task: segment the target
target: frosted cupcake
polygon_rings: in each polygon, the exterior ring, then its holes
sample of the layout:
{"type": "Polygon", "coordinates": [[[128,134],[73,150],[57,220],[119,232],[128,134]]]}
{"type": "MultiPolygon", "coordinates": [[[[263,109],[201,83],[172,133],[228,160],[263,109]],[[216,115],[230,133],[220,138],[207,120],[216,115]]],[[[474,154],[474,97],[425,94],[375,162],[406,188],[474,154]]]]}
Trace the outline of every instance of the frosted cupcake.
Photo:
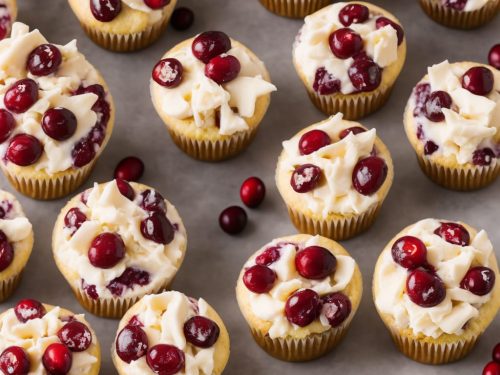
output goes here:
{"type": "Polygon", "coordinates": [[[296,71],[303,82],[313,103],[328,116],[339,112],[344,113],[346,119],[354,120],[366,116],[384,105],[404,64],[406,56],[406,39],[400,23],[392,14],[370,3],[358,2],[339,2],[324,8],[306,18],[305,23],[297,36],[293,50],[293,58],[296,71]]]}
{"type": "Polygon", "coordinates": [[[112,358],[119,375],[152,374],[221,375],[228,361],[230,347],[229,336],[224,324],[216,311],[201,298],[197,300],[186,296],[181,293],[172,291],[156,295],[148,295],[144,297],[129,310],[120,322],[115,342],[112,348],[112,358]]]}
{"type": "Polygon", "coordinates": [[[9,298],[21,280],[22,273],[31,254],[34,241],[34,235],[31,224],[25,215],[20,204],[16,198],[6,191],[0,190],[0,303],[9,298]]]}
{"type": "Polygon", "coordinates": [[[224,32],[214,31],[200,33],[197,37],[182,42],[166,53],[153,69],[151,84],[151,92],[153,103],[159,115],[166,125],[171,137],[178,147],[192,157],[202,160],[215,161],[226,159],[236,155],[245,149],[253,139],[270,103],[270,93],[277,88],[270,83],[269,74],[264,65],[254,53],[240,43],[231,39],[224,32]]]}
{"type": "Polygon", "coordinates": [[[65,309],[41,303],[35,300],[26,299],[21,301],[14,307],[0,314],[0,371],[4,374],[60,374],[83,375],[98,375],[101,361],[100,346],[96,334],[82,315],[76,315],[65,309]]]}
{"type": "Polygon", "coordinates": [[[75,41],[62,45],[49,44],[38,30],[29,31],[28,26],[16,22],[11,37],[0,41],[0,167],[10,182],[20,192],[35,199],[56,199],[73,192],[87,179],[96,161],[110,138],[114,122],[114,108],[112,99],[105,82],[98,72],[77,49],[75,41]]]}
{"type": "Polygon", "coordinates": [[[308,15],[315,12],[324,7],[332,3],[332,0],[259,0],[262,5],[267,9],[272,12],[278,15],[287,17],[296,18],[303,18],[308,15]]]}
{"type": "Polygon", "coordinates": [[[55,225],[52,244],[55,260],[59,269],[68,282],[78,300],[88,310],[98,316],[120,318],[136,302],[143,296],[150,293],[158,293],[168,288],[182,263],[185,254],[187,237],[183,223],[176,209],[154,189],[135,183],[128,183],[122,180],[115,180],[101,185],[95,184],[93,188],[71,199],[61,211],[55,225]]]}
{"type": "Polygon", "coordinates": [[[376,135],[376,129],[368,130],[356,122],[342,120],[342,113],[306,128],[287,141],[283,142],[283,150],[279,158],[276,173],[276,185],[287,207],[291,220],[301,233],[317,234],[337,240],[342,240],[355,236],[372,225],[391,186],[394,174],[392,160],[388,149],[376,135]]]}
{"type": "Polygon", "coordinates": [[[86,34],[97,44],[104,48],[118,52],[130,52],[147,47],[158,39],[166,28],[175,7],[177,0],[67,0],[86,34]]]}
{"type": "Polygon", "coordinates": [[[359,269],[354,260],[341,245],[324,237],[300,234],[292,236],[278,238],[258,250],[245,264],[238,279],[236,290],[239,307],[250,327],[251,332],[258,345],[271,355],[280,359],[290,361],[307,361],[322,356],[334,348],[344,336],[358,308],[362,293],[362,281],[359,269]]]}
{"type": "Polygon", "coordinates": [[[430,179],[446,188],[458,190],[471,190],[483,187],[494,181],[500,173],[500,164],[498,160],[500,153],[500,72],[487,65],[470,62],[449,63],[445,61],[428,68],[428,73],[415,87],[407,104],[404,117],[405,128],[408,138],[416,153],[421,168],[430,179]]]}
{"type": "Polygon", "coordinates": [[[477,340],[494,318],[500,306],[500,286],[497,280],[500,276],[494,250],[486,232],[482,230],[478,232],[464,223],[445,221],[433,219],[425,219],[407,227],[394,237],[382,252],[376,264],[373,281],[373,293],[376,307],[384,323],[389,330],[397,347],[408,357],[417,361],[430,364],[443,364],[461,359],[471,351],[477,340]]]}
{"type": "Polygon", "coordinates": [[[16,0],[0,0],[0,40],[4,39],[10,34],[13,22],[14,22],[17,16],[17,4],[16,0]]]}

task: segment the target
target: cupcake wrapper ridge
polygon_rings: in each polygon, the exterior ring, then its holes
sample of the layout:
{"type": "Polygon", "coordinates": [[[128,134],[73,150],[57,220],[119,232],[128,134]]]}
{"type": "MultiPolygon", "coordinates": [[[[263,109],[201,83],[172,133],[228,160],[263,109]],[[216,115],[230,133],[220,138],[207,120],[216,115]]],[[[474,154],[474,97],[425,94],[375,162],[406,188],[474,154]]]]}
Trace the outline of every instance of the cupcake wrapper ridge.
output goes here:
{"type": "Polygon", "coordinates": [[[332,0],[260,0],[261,3],[265,8],[274,13],[281,16],[293,18],[303,18],[310,14],[311,14],[332,3],[332,0]]]}
{"type": "Polygon", "coordinates": [[[0,303],[5,301],[6,300],[11,297],[15,290],[18,286],[22,278],[23,269],[18,274],[6,280],[0,282],[0,303]]]}

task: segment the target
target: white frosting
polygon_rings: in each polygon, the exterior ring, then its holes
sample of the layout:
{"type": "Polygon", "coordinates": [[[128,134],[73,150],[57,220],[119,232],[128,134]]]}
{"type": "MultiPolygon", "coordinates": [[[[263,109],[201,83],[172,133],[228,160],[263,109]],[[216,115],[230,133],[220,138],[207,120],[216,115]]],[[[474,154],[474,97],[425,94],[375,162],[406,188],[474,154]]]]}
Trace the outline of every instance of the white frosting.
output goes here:
{"type": "MultiPolygon", "coordinates": [[[[345,27],[339,20],[339,11],[348,3],[340,2],[326,7],[315,13],[305,18],[305,24],[300,31],[293,52],[295,61],[299,64],[301,69],[310,85],[313,85],[317,69],[323,67],[332,75],[341,82],[341,92],[346,95],[356,91],[349,78],[348,71],[354,60],[353,58],[343,59],[337,58],[332,52],[329,45],[329,35],[337,30],[345,27]]],[[[353,23],[349,27],[361,36],[364,42],[364,50],[381,68],[388,67],[398,59],[398,43],[396,30],[389,25],[377,30],[374,24],[379,15],[371,13],[369,18],[365,23],[357,24],[353,23]]]]}
{"type": "Polygon", "coordinates": [[[204,75],[205,64],[192,55],[191,44],[168,54],[168,58],[175,58],[181,62],[184,70],[182,81],[180,85],[174,88],[166,88],[159,85],[152,79],[151,84],[151,91],[155,102],[161,107],[161,111],[167,115],[182,120],[193,118],[195,125],[199,128],[216,127],[216,114],[219,110],[219,135],[231,135],[240,131],[246,131],[249,127],[244,118],[251,118],[255,113],[256,99],[277,90],[275,86],[263,78],[267,75],[264,63],[251,55],[242,47],[233,42],[233,48],[226,53],[236,57],[240,62],[241,70],[238,76],[233,80],[221,86],[204,75]]]}
{"type": "Polygon", "coordinates": [[[0,230],[4,232],[8,240],[12,245],[27,238],[32,232],[32,225],[26,217],[19,202],[10,194],[0,189],[0,206],[6,214],[5,214],[4,218],[0,218],[0,230]]]}
{"type": "MultiPolygon", "coordinates": [[[[29,375],[43,375],[47,374],[41,360],[46,348],[51,344],[60,342],[57,336],[57,332],[66,324],[59,318],[65,318],[60,308],[56,306],[41,318],[29,320],[25,323],[21,323],[17,318],[13,309],[8,310],[0,317],[0,352],[11,346],[19,346],[23,348],[29,356],[31,366],[29,375]]],[[[72,366],[68,375],[81,375],[88,374],[92,367],[99,359],[88,353],[88,348],[87,351],[79,352],[72,352],[72,366]]],[[[74,315],[73,317],[84,324],[84,315],[74,315]]]]}
{"type": "Polygon", "coordinates": [[[478,309],[491,298],[491,292],[484,296],[478,296],[460,287],[460,283],[470,267],[480,265],[488,267],[493,253],[493,247],[484,229],[475,235],[471,233],[471,242],[469,246],[461,246],[452,244],[433,233],[440,225],[440,221],[433,219],[425,219],[411,226],[402,235],[408,235],[416,237],[423,241],[427,248],[427,260],[436,270],[437,274],[442,280],[446,288],[446,298],[436,306],[428,308],[421,307],[411,301],[405,292],[405,288],[408,270],[395,263],[391,254],[392,242],[382,252],[374,278],[376,294],[375,303],[379,311],[392,317],[397,328],[402,329],[411,328],[415,334],[422,333],[435,339],[444,333],[460,335],[466,322],[478,316],[478,309]]]}
{"type": "MultiPolygon", "coordinates": [[[[466,4],[463,10],[461,11],[467,12],[474,11],[479,9],[485,6],[489,1],[490,0],[467,0],[466,4]]],[[[447,3],[451,5],[456,2],[458,2],[458,0],[442,0],[443,5],[447,5],[447,3]]]]}
{"type": "Polygon", "coordinates": [[[157,22],[161,19],[163,12],[163,8],[159,9],[155,9],[157,10],[151,8],[145,4],[144,0],[122,0],[122,3],[127,6],[135,10],[140,11],[147,14],[148,18],[149,24],[153,24],[157,22]]]}

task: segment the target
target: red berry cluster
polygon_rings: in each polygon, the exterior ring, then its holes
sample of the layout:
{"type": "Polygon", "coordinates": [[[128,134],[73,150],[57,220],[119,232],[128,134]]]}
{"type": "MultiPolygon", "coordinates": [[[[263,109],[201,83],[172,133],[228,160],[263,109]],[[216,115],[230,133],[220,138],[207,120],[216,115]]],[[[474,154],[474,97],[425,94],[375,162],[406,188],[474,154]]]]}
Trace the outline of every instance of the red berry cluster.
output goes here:
{"type": "MultiPolygon", "coordinates": [[[[103,22],[110,22],[114,20],[121,12],[122,8],[122,0],[89,0],[90,9],[92,14],[98,21],[103,22]]],[[[154,10],[160,9],[170,4],[171,0],[143,0],[145,4],[149,7],[154,10]]]]}
{"type": "Polygon", "coordinates": [[[498,343],[497,343],[493,350],[492,355],[492,361],[486,364],[486,365],[483,370],[482,375],[500,375],[500,342],[498,343]]]}

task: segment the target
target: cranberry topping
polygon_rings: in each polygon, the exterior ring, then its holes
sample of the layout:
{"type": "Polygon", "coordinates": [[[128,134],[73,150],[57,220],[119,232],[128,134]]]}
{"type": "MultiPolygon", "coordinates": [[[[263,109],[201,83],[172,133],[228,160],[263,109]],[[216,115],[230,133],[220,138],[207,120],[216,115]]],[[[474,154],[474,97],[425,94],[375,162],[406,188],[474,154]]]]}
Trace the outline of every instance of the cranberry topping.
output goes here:
{"type": "Polygon", "coordinates": [[[404,33],[403,29],[400,25],[393,21],[385,17],[379,17],[376,21],[376,28],[379,29],[389,25],[395,29],[397,34],[398,44],[399,45],[403,42],[404,38],[404,33]]]}
{"type": "Polygon", "coordinates": [[[122,195],[129,199],[129,200],[133,200],[135,197],[135,192],[131,185],[126,181],[118,178],[116,179],[115,179],[118,189],[122,195]]]}
{"type": "Polygon", "coordinates": [[[68,374],[71,369],[72,365],[72,354],[70,350],[64,345],[60,343],[53,343],[46,348],[44,353],[42,357],[42,362],[44,367],[49,374],[56,375],[63,375],[68,374]]]}
{"type": "Polygon", "coordinates": [[[42,303],[33,299],[24,299],[19,301],[14,308],[14,311],[17,318],[21,323],[25,323],[30,320],[42,318],[46,314],[46,310],[42,303]]]}
{"type": "Polygon", "coordinates": [[[243,277],[243,281],[246,287],[251,291],[258,294],[266,293],[270,291],[273,287],[277,277],[275,272],[268,267],[261,265],[255,265],[245,270],[243,277]]]}
{"type": "Polygon", "coordinates": [[[77,126],[77,120],[75,115],[69,110],[65,108],[57,107],[56,108],[52,108],[46,111],[42,119],[42,128],[45,133],[50,137],[54,139],[59,141],[63,141],[69,139],[75,133],[77,126]]]}
{"type": "Polygon", "coordinates": [[[430,94],[425,103],[425,115],[430,121],[437,122],[443,121],[446,118],[442,110],[444,108],[450,109],[452,105],[452,98],[447,92],[443,91],[435,91],[430,94]]]}
{"type": "Polygon", "coordinates": [[[335,257],[331,252],[324,248],[319,246],[310,246],[298,252],[295,258],[295,265],[298,272],[301,276],[308,279],[319,280],[323,279],[331,275],[336,271],[337,261],[335,257]]]}
{"type": "Polygon", "coordinates": [[[242,184],[240,190],[240,197],[242,201],[247,207],[254,208],[260,205],[264,199],[266,191],[266,189],[263,181],[257,177],[248,177],[242,184]]]}
{"type": "Polygon", "coordinates": [[[381,69],[375,62],[370,59],[359,59],[355,60],[348,70],[348,74],[352,84],[358,91],[367,92],[375,90],[380,85],[381,81],[381,69]]]}
{"type": "Polygon", "coordinates": [[[120,359],[127,363],[134,361],[146,355],[148,348],[148,339],[146,333],[138,326],[130,326],[130,325],[123,328],[118,335],[115,344],[116,352],[120,359]]]}
{"type": "Polygon", "coordinates": [[[394,243],[391,250],[393,260],[401,266],[407,269],[413,269],[427,265],[427,249],[424,243],[418,238],[411,236],[403,236],[394,243]]]}
{"type": "MultiPolygon", "coordinates": [[[[0,40],[6,38],[11,26],[11,19],[10,15],[6,14],[1,18],[0,19],[0,40]]],[[[5,4],[1,7],[6,8],[5,4]]]]}
{"type": "Polygon", "coordinates": [[[378,191],[385,181],[388,173],[388,167],[383,158],[375,156],[370,156],[359,161],[354,168],[352,176],[352,182],[355,189],[361,194],[367,196],[371,195],[378,191]]]}
{"type": "Polygon", "coordinates": [[[159,9],[160,9],[170,4],[171,0],[144,0],[144,3],[149,7],[156,10],[159,9]]]}
{"type": "Polygon", "coordinates": [[[238,75],[241,69],[240,61],[235,57],[231,55],[221,55],[212,58],[205,67],[205,75],[219,84],[223,84],[231,81],[235,79],[238,75]]]}
{"type": "Polygon", "coordinates": [[[369,10],[366,6],[359,4],[348,4],[342,8],[339,12],[339,21],[346,27],[347,27],[354,23],[363,23],[368,20],[369,16],[369,10]]]}
{"type": "Polygon", "coordinates": [[[231,41],[229,37],[224,33],[219,31],[208,31],[200,34],[195,38],[192,44],[192,52],[195,57],[200,60],[206,64],[214,57],[223,54],[227,52],[231,49],[231,41]]]}
{"type": "Polygon", "coordinates": [[[425,104],[431,92],[430,84],[426,83],[421,83],[416,86],[413,91],[413,95],[415,96],[415,107],[413,113],[415,117],[422,115],[425,115],[425,104]]]}
{"type": "Polygon", "coordinates": [[[437,305],[445,299],[446,293],[445,287],[441,279],[435,274],[427,270],[419,269],[414,270],[408,275],[406,283],[406,292],[411,301],[422,307],[432,307],[437,305]]]}
{"type": "Polygon", "coordinates": [[[347,128],[342,130],[339,134],[339,138],[342,139],[343,139],[352,133],[352,134],[356,135],[361,133],[366,132],[366,129],[358,126],[354,126],[354,127],[347,128]]]}
{"type": "Polygon", "coordinates": [[[483,296],[491,292],[494,286],[495,282],[495,274],[493,270],[487,267],[478,266],[480,267],[474,267],[468,270],[468,271],[462,280],[461,279],[460,287],[469,291],[474,294],[479,296],[483,296]]]}
{"type": "Polygon", "coordinates": [[[183,68],[182,63],[178,60],[174,58],[166,58],[161,60],[157,63],[153,69],[152,73],[152,77],[155,82],[164,87],[168,88],[172,88],[176,87],[181,83],[183,76],[183,68]]]}
{"type": "Polygon", "coordinates": [[[144,325],[139,319],[137,315],[134,315],[130,320],[127,325],[130,326],[134,326],[143,327],[144,325]]]}
{"type": "Polygon", "coordinates": [[[27,354],[24,349],[18,346],[10,346],[5,349],[0,356],[0,369],[3,374],[18,375],[25,375],[29,373],[30,369],[30,363],[29,358],[27,354]]]}
{"type": "Polygon", "coordinates": [[[90,262],[94,267],[106,269],[114,267],[125,255],[125,244],[119,235],[115,233],[108,232],[97,235],[92,242],[88,254],[88,258],[90,262]]]}
{"type": "Polygon", "coordinates": [[[14,251],[12,245],[9,243],[7,238],[4,232],[0,230],[0,272],[4,270],[8,267],[9,267],[13,260],[14,256],[14,251]]]}
{"type": "Polygon", "coordinates": [[[90,163],[94,158],[96,154],[95,148],[90,139],[86,138],[82,138],[73,148],[72,153],[73,162],[74,166],[79,168],[84,166],[90,163]]]}
{"type": "Polygon", "coordinates": [[[266,249],[254,259],[257,265],[268,266],[273,263],[274,263],[279,260],[280,256],[280,247],[278,246],[273,246],[266,249]]]}
{"type": "Polygon", "coordinates": [[[209,348],[213,346],[216,342],[220,334],[220,330],[217,324],[213,321],[205,317],[201,316],[194,316],[187,321],[184,325],[183,329],[186,340],[192,344],[198,347],[205,348],[209,348]]]}
{"type": "Polygon", "coordinates": [[[444,4],[446,7],[454,9],[458,11],[462,11],[465,7],[467,3],[468,0],[445,0],[444,3],[444,4]]]}
{"type": "Polygon", "coordinates": [[[219,217],[219,224],[222,230],[229,234],[237,234],[241,232],[245,227],[247,223],[247,215],[244,209],[238,206],[230,206],[222,211],[219,217]]]}
{"type": "Polygon", "coordinates": [[[342,59],[346,59],[355,55],[362,51],[363,47],[363,41],[360,35],[353,30],[349,28],[342,28],[333,32],[329,37],[329,45],[332,52],[337,58],[342,59]]]}
{"type": "Polygon", "coordinates": [[[499,70],[500,70],[500,44],[495,44],[490,50],[488,56],[488,60],[489,64],[499,70]]]}
{"type": "Polygon", "coordinates": [[[38,99],[38,84],[34,80],[27,78],[16,81],[9,89],[8,89],[4,97],[4,103],[6,108],[12,112],[19,114],[27,111],[38,99]]]}
{"type": "Polygon", "coordinates": [[[492,355],[493,360],[499,363],[500,363],[500,342],[496,344],[493,350],[492,355]]]}
{"type": "Polygon", "coordinates": [[[164,198],[161,194],[154,190],[147,189],[141,193],[141,201],[140,206],[145,210],[151,212],[159,212],[166,213],[166,206],[164,198]]]}
{"type": "Polygon", "coordinates": [[[341,83],[340,80],[336,78],[323,67],[317,69],[315,75],[315,79],[313,85],[313,90],[321,95],[330,95],[340,91],[341,87],[341,83]]]}
{"type": "Polygon", "coordinates": [[[463,225],[456,223],[446,222],[448,223],[441,223],[440,227],[439,227],[433,232],[442,238],[446,241],[454,245],[467,246],[470,244],[470,236],[467,230],[463,225]]]}
{"type": "Polygon", "coordinates": [[[316,188],[320,181],[322,174],[322,170],[318,167],[312,164],[305,164],[296,168],[291,177],[291,185],[294,191],[298,193],[305,193],[311,191],[316,188]]]}
{"type": "Polygon", "coordinates": [[[185,365],[185,355],[183,351],[174,346],[165,344],[158,344],[148,350],[146,359],[148,366],[152,369],[154,373],[162,375],[173,375],[183,370],[185,365]]]}
{"type": "Polygon", "coordinates": [[[427,155],[431,155],[439,149],[439,146],[437,145],[432,141],[427,141],[424,146],[424,154],[427,155]]]}
{"type": "Polygon", "coordinates": [[[301,155],[308,155],[320,149],[321,148],[331,144],[331,140],[329,135],[325,132],[321,130],[315,129],[303,134],[300,139],[298,144],[299,150],[301,155]]]}
{"type": "Polygon", "coordinates": [[[46,76],[51,74],[55,72],[58,68],[62,62],[62,55],[59,49],[55,45],[49,44],[42,44],[37,47],[29,54],[27,64],[27,68],[32,75],[37,76],[46,76]]]}
{"type": "Polygon", "coordinates": [[[114,279],[107,285],[107,289],[115,296],[121,296],[127,288],[129,289],[133,289],[135,285],[142,286],[148,285],[150,281],[150,274],[146,271],[140,270],[133,268],[128,267],[120,276],[114,279]]]}
{"type": "Polygon", "coordinates": [[[122,5],[122,0],[90,0],[90,8],[93,15],[98,21],[105,22],[110,22],[118,16],[121,11],[122,5]]]}
{"type": "Polygon", "coordinates": [[[0,109],[0,143],[2,143],[8,139],[14,129],[16,125],[16,121],[11,113],[4,109],[0,109]]]}
{"type": "Polygon", "coordinates": [[[11,139],[6,154],[6,158],[13,163],[20,166],[28,166],[33,164],[37,162],[41,156],[43,151],[43,147],[39,140],[33,136],[26,134],[18,134],[11,139]]]}
{"type": "Polygon", "coordinates": [[[169,244],[173,240],[175,233],[173,226],[167,218],[164,213],[158,212],[151,212],[148,217],[141,222],[140,228],[142,234],[145,238],[160,244],[169,244]]]}
{"type": "Polygon", "coordinates": [[[301,327],[305,327],[314,321],[319,316],[321,307],[321,301],[319,295],[314,291],[310,289],[303,289],[292,294],[288,299],[285,306],[285,313],[288,320],[290,322],[301,327]]]}
{"type": "Polygon", "coordinates": [[[490,361],[492,362],[487,363],[483,370],[482,375],[500,375],[500,362],[490,361]]]}
{"type": "Polygon", "coordinates": [[[115,169],[114,174],[115,179],[120,179],[128,181],[138,181],[142,177],[145,168],[142,160],[134,156],[130,156],[121,160],[118,164],[115,169]]]}
{"type": "Polygon", "coordinates": [[[81,352],[87,350],[90,346],[92,342],[92,334],[89,329],[86,325],[76,320],[74,320],[67,323],[58,331],[57,335],[60,341],[69,349],[73,352],[81,352]]]}
{"type": "Polygon", "coordinates": [[[478,67],[473,67],[466,71],[462,77],[461,83],[463,88],[469,91],[474,94],[479,95],[487,95],[493,90],[494,82],[494,78],[493,74],[491,70],[485,67],[481,66],[476,66],[478,67]]]}
{"type": "Polygon", "coordinates": [[[322,305],[323,303],[322,314],[325,316],[332,327],[337,327],[343,323],[347,319],[351,312],[352,306],[349,298],[345,295],[343,293],[337,292],[322,297],[322,305]]]}
{"type": "Polygon", "coordinates": [[[72,229],[72,233],[76,232],[87,219],[86,215],[79,209],[79,208],[75,207],[69,210],[66,214],[64,220],[65,227],[68,228],[72,229]]]}
{"type": "Polygon", "coordinates": [[[87,284],[84,279],[81,280],[82,288],[91,299],[96,300],[100,297],[99,296],[95,285],[87,284]]]}
{"type": "Polygon", "coordinates": [[[191,27],[194,22],[194,12],[190,9],[186,7],[180,7],[175,9],[172,15],[170,22],[173,28],[180,31],[186,30],[191,27]]]}
{"type": "Polygon", "coordinates": [[[474,151],[473,154],[473,158],[472,160],[474,165],[481,166],[486,166],[490,165],[495,158],[495,154],[492,149],[488,148],[482,148],[484,149],[479,149],[474,151]]]}

